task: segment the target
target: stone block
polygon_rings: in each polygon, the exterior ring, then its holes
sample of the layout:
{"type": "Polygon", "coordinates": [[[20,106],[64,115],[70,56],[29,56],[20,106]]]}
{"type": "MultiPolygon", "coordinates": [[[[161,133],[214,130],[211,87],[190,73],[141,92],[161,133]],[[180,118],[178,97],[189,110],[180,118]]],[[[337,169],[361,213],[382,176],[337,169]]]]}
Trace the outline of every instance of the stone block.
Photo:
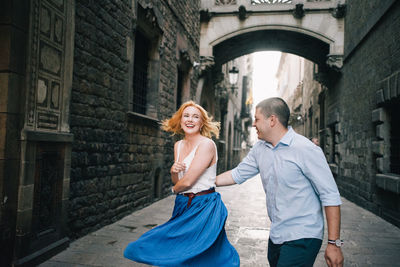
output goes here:
{"type": "Polygon", "coordinates": [[[30,210],[33,208],[34,190],[34,185],[32,184],[30,185],[20,186],[19,189],[18,209],[19,211],[30,210]]]}
{"type": "Polygon", "coordinates": [[[380,141],[372,141],[372,151],[376,154],[382,156],[384,155],[385,148],[384,141],[382,140],[380,141]]]}
{"type": "Polygon", "coordinates": [[[376,104],[380,104],[384,102],[385,100],[384,101],[383,89],[379,89],[378,91],[377,89],[375,96],[376,100],[376,104]]]}
{"type": "Polygon", "coordinates": [[[377,174],[376,177],[376,182],[377,186],[387,191],[388,191],[392,192],[396,194],[400,194],[400,177],[389,174],[377,174]]]}
{"type": "Polygon", "coordinates": [[[389,133],[388,134],[388,129],[386,129],[386,125],[382,124],[376,126],[376,137],[379,139],[384,139],[389,133]]]}
{"type": "Polygon", "coordinates": [[[383,108],[379,108],[372,111],[372,122],[379,123],[381,123],[387,120],[386,118],[387,118],[383,108]]]}

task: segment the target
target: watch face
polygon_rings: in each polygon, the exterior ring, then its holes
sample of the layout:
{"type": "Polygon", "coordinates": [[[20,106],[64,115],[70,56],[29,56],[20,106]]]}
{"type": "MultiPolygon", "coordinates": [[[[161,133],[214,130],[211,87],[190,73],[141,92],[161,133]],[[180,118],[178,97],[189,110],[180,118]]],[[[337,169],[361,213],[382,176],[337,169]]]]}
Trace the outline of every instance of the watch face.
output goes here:
{"type": "Polygon", "coordinates": [[[335,244],[337,247],[341,247],[342,245],[342,244],[341,240],[337,239],[339,240],[335,240],[335,244]]]}

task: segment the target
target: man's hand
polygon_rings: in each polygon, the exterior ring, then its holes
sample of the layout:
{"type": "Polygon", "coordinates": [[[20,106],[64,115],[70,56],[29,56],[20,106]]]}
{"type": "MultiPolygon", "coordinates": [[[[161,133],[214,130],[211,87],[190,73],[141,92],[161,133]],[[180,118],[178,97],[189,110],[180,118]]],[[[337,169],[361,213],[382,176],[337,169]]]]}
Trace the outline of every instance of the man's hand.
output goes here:
{"type": "Polygon", "coordinates": [[[328,244],[326,249],[325,252],[325,258],[326,262],[329,267],[342,267],[343,265],[344,258],[342,253],[341,248],[337,247],[336,246],[332,244],[328,244]]]}

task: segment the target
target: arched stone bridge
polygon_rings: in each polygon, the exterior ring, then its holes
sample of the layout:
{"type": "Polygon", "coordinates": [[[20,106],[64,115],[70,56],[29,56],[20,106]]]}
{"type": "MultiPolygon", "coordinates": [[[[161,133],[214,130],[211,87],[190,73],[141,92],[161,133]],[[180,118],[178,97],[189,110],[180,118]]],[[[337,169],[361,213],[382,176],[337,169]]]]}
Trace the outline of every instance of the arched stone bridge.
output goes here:
{"type": "Polygon", "coordinates": [[[200,45],[201,67],[204,68],[211,65],[219,65],[240,56],[261,50],[277,50],[298,55],[308,59],[319,64],[320,68],[333,68],[338,69],[342,67],[344,31],[345,0],[201,0],[201,32],[200,45]]]}

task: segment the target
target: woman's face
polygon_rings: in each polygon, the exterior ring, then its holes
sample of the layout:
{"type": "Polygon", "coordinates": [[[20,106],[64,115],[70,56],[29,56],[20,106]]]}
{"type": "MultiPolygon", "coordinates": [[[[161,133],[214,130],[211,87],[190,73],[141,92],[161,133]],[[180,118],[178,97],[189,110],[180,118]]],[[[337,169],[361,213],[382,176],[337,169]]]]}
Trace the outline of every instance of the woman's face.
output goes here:
{"type": "Polygon", "coordinates": [[[202,116],[200,110],[193,106],[187,106],[183,111],[181,119],[181,127],[185,134],[190,134],[199,133],[202,126],[202,116]]]}

